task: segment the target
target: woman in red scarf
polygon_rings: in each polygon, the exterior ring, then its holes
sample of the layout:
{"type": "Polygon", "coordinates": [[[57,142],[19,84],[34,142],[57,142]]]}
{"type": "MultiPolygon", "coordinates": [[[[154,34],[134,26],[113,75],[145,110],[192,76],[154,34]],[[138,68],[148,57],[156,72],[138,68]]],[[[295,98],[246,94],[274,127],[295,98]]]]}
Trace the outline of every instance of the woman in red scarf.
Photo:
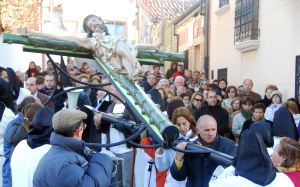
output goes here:
{"type": "Polygon", "coordinates": [[[32,77],[38,76],[37,75],[38,73],[35,62],[33,61],[31,61],[29,65],[29,67],[26,72],[27,76],[27,78],[32,77]]]}

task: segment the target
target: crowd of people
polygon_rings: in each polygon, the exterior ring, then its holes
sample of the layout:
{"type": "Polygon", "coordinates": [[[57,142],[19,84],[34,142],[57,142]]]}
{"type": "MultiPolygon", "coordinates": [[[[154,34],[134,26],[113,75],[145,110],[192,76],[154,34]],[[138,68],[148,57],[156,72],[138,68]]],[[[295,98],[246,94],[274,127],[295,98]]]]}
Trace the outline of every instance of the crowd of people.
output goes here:
{"type": "MultiPolygon", "coordinates": [[[[25,73],[10,68],[0,67],[0,130],[1,182],[3,187],[18,186],[127,186],[133,184],[137,186],[187,186],[191,187],[222,186],[300,186],[300,145],[299,141],[300,125],[299,102],[295,97],[284,100],[282,94],[276,85],[267,85],[264,97],[253,91],[254,84],[251,79],[246,79],[239,85],[229,85],[226,79],[215,80],[211,83],[198,71],[185,70],[181,64],[173,63],[166,73],[162,73],[159,66],[153,66],[151,70],[146,72],[143,80],[135,80],[179,131],[178,139],[183,140],[176,145],[177,151],[168,146],[158,148],[142,149],[142,158],[146,164],[143,181],[131,183],[132,157],[136,153],[129,143],[99,150],[94,149],[86,143],[116,143],[122,141],[129,135],[112,127],[110,123],[102,119],[102,114],[95,114],[84,105],[90,105],[99,111],[115,114],[131,121],[133,117],[123,103],[124,99],[112,85],[107,84],[110,80],[95,69],[89,68],[89,63],[83,62],[81,68],[76,67],[75,59],[70,57],[67,61],[66,70],[71,77],[78,79],[81,83],[67,80],[64,74],[59,74],[58,79],[54,76],[54,68],[49,60],[44,71],[32,61],[25,73]],[[210,158],[205,154],[180,153],[180,149],[184,150],[190,142],[234,157],[232,165],[227,167],[210,158]],[[114,97],[97,88],[86,88],[80,93],[76,109],[67,108],[67,94],[59,94],[68,86],[82,86],[82,83],[103,84],[103,88],[113,93],[114,97]],[[116,159],[121,157],[122,163],[121,168],[116,168],[116,159]]],[[[153,144],[151,137],[142,132],[139,143],[149,145],[153,144]]]]}

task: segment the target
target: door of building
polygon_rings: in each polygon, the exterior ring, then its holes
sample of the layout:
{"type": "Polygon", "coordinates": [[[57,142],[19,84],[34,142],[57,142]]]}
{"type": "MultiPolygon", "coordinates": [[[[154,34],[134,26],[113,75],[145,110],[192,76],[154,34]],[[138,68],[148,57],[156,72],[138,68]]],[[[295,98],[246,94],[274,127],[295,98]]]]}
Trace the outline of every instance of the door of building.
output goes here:
{"type": "Polygon", "coordinates": [[[227,80],[227,68],[222,68],[224,69],[218,69],[218,78],[217,76],[218,80],[223,79],[227,80]]]}
{"type": "Polygon", "coordinates": [[[295,75],[295,98],[296,98],[300,99],[300,55],[298,56],[296,56],[296,60],[295,75]]]}

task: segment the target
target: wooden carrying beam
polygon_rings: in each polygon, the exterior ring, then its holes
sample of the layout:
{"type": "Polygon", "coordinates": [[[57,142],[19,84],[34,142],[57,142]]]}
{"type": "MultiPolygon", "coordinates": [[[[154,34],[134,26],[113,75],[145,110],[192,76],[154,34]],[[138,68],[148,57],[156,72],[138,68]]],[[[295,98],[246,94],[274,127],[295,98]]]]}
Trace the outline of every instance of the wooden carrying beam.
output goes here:
{"type": "MultiPolygon", "coordinates": [[[[92,51],[85,48],[79,46],[71,42],[66,41],[52,40],[45,39],[36,37],[16,35],[15,34],[5,33],[4,36],[4,43],[12,43],[25,45],[24,50],[26,51],[44,53],[55,54],[65,56],[71,56],[84,58],[88,58],[93,59],[92,51]]],[[[164,52],[156,50],[151,50],[139,49],[138,52],[137,58],[142,59],[153,59],[161,61],[165,61],[184,62],[186,59],[185,55],[182,53],[164,52]]]]}

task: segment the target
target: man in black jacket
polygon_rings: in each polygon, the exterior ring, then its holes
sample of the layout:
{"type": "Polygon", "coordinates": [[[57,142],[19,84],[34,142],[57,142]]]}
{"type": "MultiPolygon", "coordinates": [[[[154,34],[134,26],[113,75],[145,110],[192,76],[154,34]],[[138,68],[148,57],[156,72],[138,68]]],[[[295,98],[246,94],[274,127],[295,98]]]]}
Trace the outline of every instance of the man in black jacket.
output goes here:
{"type": "MultiPolygon", "coordinates": [[[[184,181],[187,177],[187,187],[207,187],[210,180],[214,171],[219,164],[216,162],[202,155],[194,154],[190,154],[186,155],[180,152],[176,152],[175,160],[172,165],[170,169],[171,174],[173,178],[179,181],[184,181]]],[[[217,135],[217,125],[216,121],[212,116],[208,115],[203,115],[197,122],[197,129],[199,137],[196,141],[197,143],[223,153],[233,156],[235,148],[235,143],[228,139],[221,136],[217,135]]],[[[177,148],[181,149],[185,149],[187,142],[182,142],[177,145],[177,148]]]]}
{"type": "Polygon", "coordinates": [[[151,74],[150,73],[147,77],[147,80],[142,82],[140,86],[144,89],[145,93],[147,93],[154,87],[157,82],[157,79],[155,75],[151,74]]]}
{"type": "Polygon", "coordinates": [[[210,115],[214,117],[217,122],[218,132],[218,134],[224,136],[224,134],[228,133],[229,127],[229,115],[227,111],[223,108],[221,107],[221,103],[217,98],[217,94],[214,90],[210,90],[209,92],[208,90],[206,102],[202,105],[202,107],[196,110],[195,114],[195,118],[196,120],[200,118],[201,116],[206,115],[210,115]]]}

